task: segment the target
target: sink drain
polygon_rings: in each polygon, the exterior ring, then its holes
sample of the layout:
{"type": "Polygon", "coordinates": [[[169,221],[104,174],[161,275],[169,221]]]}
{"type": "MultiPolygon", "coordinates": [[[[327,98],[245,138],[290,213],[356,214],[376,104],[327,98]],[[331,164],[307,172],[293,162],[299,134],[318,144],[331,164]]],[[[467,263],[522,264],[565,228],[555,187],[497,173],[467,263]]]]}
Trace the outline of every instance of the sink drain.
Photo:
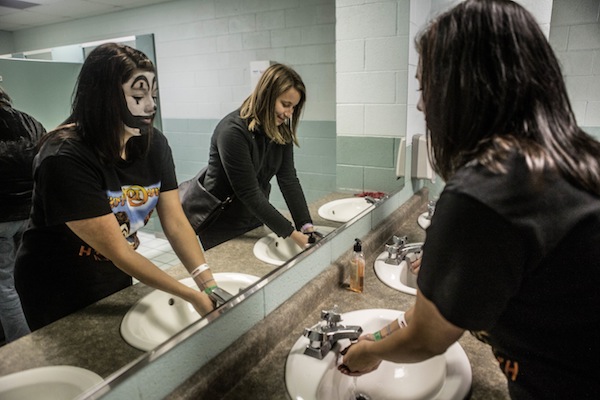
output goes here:
{"type": "Polygon", "coordinates": [[[355,400],[371,400],[371,399],[368,395],[361,393],[355,395],[355,400]]]}

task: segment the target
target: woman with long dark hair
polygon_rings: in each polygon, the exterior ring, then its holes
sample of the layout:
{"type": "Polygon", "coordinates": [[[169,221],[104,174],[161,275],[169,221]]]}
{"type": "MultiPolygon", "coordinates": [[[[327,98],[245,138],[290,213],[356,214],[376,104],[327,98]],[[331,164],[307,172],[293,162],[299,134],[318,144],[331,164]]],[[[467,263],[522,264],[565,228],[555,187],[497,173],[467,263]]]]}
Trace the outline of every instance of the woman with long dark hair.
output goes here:
{"type": "Polygon", "coordinates": [[[426,115],[432,167],[446,182],[427,233],[419,275],[416,303],[402,319],[348,348],[340,371],[355,376],[376,369],[382,359],[397,362],[416,362],[442,353],[467,330],[490,345],[507,380],[512,399],[568,398],[589,399],[600,396],[599,368],[600,290],[600,144],[578,128],[567,95],[559,64],[550,46],[533,17],[515,2],[503,0],[467,0],[432,21],[416,40],[420,59],[418,76],[423,94],[418,107],[426,115]]]}
{"type": "Polygon", "coordinates": [[[128,46],[110,43],[99,46],[88,55],[80,71],[74,96],[72,113],[65,123],[44,137],[34,164],[34,187],[32,213],[16,262],[15,280],[27,320],[33,331],[131,285],[133,277],[151,286],[188,300],[202,316],[212,310],[213,304],[209,297],[216,285],[196,236],[181,208],[171,151],[164,135],[152,126],[156,110],[157,81],[154,65],[143,53],[128,46]],[[167,238],[182,262],[202,291],[195,290],[180,283],[135,251],[139,244],[136,232],[146,224],[155,208],[167,238]]]}

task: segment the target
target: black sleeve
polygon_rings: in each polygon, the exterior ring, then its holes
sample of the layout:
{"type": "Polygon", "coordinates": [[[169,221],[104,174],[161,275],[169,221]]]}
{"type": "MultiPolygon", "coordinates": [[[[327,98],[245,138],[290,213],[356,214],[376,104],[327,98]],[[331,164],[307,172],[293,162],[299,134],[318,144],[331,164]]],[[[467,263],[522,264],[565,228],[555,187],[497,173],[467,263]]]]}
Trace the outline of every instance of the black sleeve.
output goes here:
{"type": "Polygon", "coordinates": [[[158,157],[160,157],[161,163],[161,191],[165,192],[171,190],[177,189],[178,185],[176,176],[174,160],[173,161],[172,151],[165,136],[159,131],[155,129],[155,134],[160,141],[155,142],[158,146],[158,157]]]}
{"type": "Polygon", "coordinates": [[[41,198],[43,206],[44,223],[49,226],[61,224],[67,222],[100,216],[112,213],[105,190],[102,189],[102,175],[82,159],[80,160],[67,156],[52,156],[46,158],[36,171],[35,182],[36,186],[35,195],[41,198]]]}
{"type": "Polygon", "coordinates": [[[217,144],[221,161],[229,181],[237,198],[263,223],[279,236],[288,237],[294,229],[290,222],[272,205],[260,188],[257,175],[252,161],[250,145],[244,134],[239,127],[233,126],[218,135],[217,144]]]}
{"type": "Polygon", "coordinates": [[[279,187],[282,193],[298,231],[305,223],[313,223],[308,208],[305,197],[296,172],[294,161],[293,143],[285,144],[282,162],[281,166],[277,174],[277,179],[279,187]]]}
{"type": "Polygon", "coordinates": [[[505,309],[508,303],[518,290],[521,283],[525,261],[524,247],[517,231],[503,218],[488,207],[468,196],[443,192],[437,203],[435,212],[429,227],[423,250],[422,266],[418,278],[418,286],[425,297],[432,301],[447,320],[455,325],[468,330],[482,330],[491,328],[505,309]]]}

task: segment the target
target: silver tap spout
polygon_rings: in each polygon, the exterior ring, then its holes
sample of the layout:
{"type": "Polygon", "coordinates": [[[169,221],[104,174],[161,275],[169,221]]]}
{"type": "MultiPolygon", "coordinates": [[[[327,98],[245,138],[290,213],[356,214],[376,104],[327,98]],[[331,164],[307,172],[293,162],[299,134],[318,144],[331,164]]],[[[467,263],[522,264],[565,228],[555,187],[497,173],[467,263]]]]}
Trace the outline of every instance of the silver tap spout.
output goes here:
{"type": "Polygon", "coordinates": [[[219,287],[216,287],[209,295],[210,299],[212,300],[215,305],[215,307],[219,307],[225,303],[233,297],[233,295],[223,289],[219,287]]]}
{"type": "Polygon", "coordinates": [[[399,265],[402,260],[399,256],[399,251],[403,247],[407,240],[407,236],[402,236],[402,237],[394,235],[392,239],[393,243],[392,245],[386,244],[385,247],[388,253],[388,257],[384,262],[391,265],[399,265]]]}
{"type": "Polygon", "coordinates": [[[373,198],[375,197],[368,196],[364,196],[364,198],[368,203],[373,204],[374,204],[380,200],[373,198]]]}
{"type": "Polygon", "coordinates": [[[362,333],[362,328],[359,326],[345,326],[338,323],[341,321],[341,315],[337,310],[337,305],[331,310],[325,310],[321,312],[321,321],[311,328],[305,328],[303,334],[310,341],[305,350],[304,354],[321,360],[339,340],[348,339],[354,341],[358,339],[362,333]]]}

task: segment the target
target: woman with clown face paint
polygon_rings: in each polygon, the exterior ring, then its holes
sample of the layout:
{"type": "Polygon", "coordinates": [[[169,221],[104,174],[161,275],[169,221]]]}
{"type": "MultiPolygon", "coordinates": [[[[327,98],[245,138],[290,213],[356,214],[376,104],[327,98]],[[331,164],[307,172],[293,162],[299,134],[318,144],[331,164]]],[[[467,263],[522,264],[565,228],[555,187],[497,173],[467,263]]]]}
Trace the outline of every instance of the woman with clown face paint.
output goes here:
{"type": "MultiPolygon", "coordinates": [[[[305,86],[300,76],[291,67],[281,64],[274,64],[265,70],[252,93],[238,109],[225,116],[215,128],[211,141],[208,166],[202,185],[215,197],[223,199],[233,195],[233,201],[208,228],[197,232],[206,250],[258,227],[264,224],[280,237],[290,237],[302,248],[306,247],[310,235],[316,235],[306,201],[294,166],[293,145],[298,145],[297,127],[306,97],[305,86]],[[293,225],[269,202],[270,180],[275,177],[294,221],[293,225]]],[[[184,210],[190,209],[196,201],[192,196],[182,196],[184,210]]],[[[194,216],[188,215],[192,221],[194,216]]]]}
{"type": "Polygon", "coordinates": [[[131,285],[133,277],[148,285],[179,297],[191,303],[202,316],[214,308],[209,295],[217,285],[207,264],[201,246],[181,207],[171,151],[164,135],[152,126],[156,110],[157,81],[154,65],[143,53],[128,46],[109,43],[100,46],[90,53],[83,65],[77,83],[70,117],[42,141],[34,165],[35,186],[29,225],[18,253],[15,269],[15,281],[30,328],[35,330],[131,285]],[[200,291],[187,287],[171,277],[135,250],[139,243],[136,232],[146,224],[156,208],[165,234],[176,253],[199,287],[200,291]]]}

